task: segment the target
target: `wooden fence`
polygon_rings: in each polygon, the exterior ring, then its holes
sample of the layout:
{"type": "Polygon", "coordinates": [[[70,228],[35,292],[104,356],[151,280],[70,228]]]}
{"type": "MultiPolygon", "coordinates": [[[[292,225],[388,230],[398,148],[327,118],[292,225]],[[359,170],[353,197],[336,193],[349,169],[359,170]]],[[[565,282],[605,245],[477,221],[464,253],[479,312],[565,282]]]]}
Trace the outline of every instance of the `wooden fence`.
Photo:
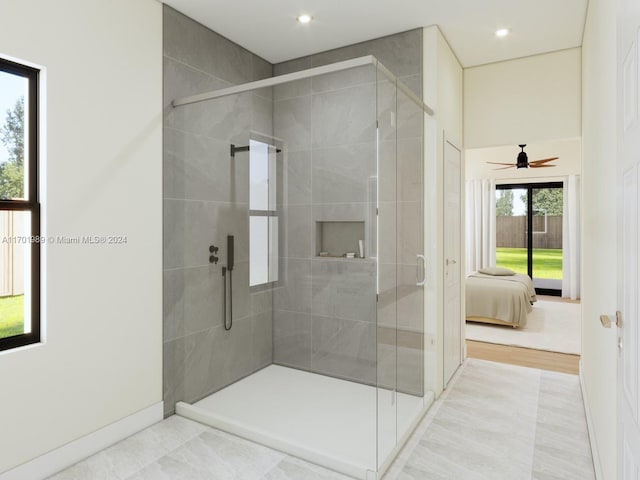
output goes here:
{"type": "MultiPolygon", "coordinates": [[[[496,216],[496,246],[510,248],[527,248],[527,216],[496,216]]],[[[562,215],[533,216],[533,248],[556,249],[562,249],[562,241],[563,219],[562,215]]]]}

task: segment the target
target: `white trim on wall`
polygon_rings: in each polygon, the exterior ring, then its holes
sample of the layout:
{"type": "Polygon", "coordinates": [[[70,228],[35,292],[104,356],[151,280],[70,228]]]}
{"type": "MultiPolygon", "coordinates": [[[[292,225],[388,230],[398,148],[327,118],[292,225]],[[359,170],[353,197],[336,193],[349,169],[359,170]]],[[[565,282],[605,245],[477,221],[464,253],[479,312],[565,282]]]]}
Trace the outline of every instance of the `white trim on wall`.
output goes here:
{"type": "Polygon", "coordinates": [[[34,480],[46,478],[152,425],[163,420],[163,402],[159,402],[80,438],[5,472],[0,474],[0,480],[22,480],[27,479],[34,480]]]}
{"type": "Polygon", "coordinates": [[[582,360],[580,360],[579,365],[580,371],[579,378],[585,413],[590,445],[594,469],[596,480],[604,480],[602,472],[602,468],[599,456],[594,428],[592,421],[591,413],[588,401],[588,398],[582,372],[583,371],[582,360]]]}

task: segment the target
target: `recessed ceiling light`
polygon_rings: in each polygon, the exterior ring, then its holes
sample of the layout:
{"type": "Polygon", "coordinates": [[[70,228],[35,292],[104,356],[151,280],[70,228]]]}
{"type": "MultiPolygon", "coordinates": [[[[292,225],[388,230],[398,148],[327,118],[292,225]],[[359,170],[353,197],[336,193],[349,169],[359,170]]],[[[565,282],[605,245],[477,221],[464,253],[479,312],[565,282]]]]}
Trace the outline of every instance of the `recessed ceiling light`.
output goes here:
{"type": "Polygon", "coordinates": [[[510,32],[510,30],[506,28],[503,28],[496,30],[495,35],[500,38],[507,36],[510,32]]]}
{"type": "Polygon", "coordinates": [[[311,22],[312,18],[310,15],[306,14],[302,14],[297,17],[297,21],[302,24],[307,24],[311,22]]]}

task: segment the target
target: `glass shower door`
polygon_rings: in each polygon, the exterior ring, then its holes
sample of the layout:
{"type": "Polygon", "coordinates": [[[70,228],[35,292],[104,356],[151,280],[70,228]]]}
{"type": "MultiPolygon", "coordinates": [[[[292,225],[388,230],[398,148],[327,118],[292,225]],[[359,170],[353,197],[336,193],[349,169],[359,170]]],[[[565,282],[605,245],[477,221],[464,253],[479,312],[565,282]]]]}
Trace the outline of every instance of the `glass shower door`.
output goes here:
{"type": "Polygon", "coordinates": [[[424,262],[423,157],[424,110],[401,89],[385,78],[378,81],[378,215],[379,261],[377,346],[378,350],[378,468],[384,468],[390,455],[409,432],[424,406],[424,262]]]}
{"type": "Polygon", "coordinates": [[[397,137],[396,133],[397,101],[396,85],[379,74],[378,89],[378,212],[377,220],[378,228],[378,287],[377,320],[377,468],[381,468],[397,443],[397,373],[398,351],[397,346],[398,316],[397,307],[398,300],[397,223],[397,137]]]}
{"type": "MultiPolygon", "coordinates": [[[[424,200],[423,143],[425,113],[421,106],[412,101],[402,90],[397,89],[397,155],[396,172],[397,250],[396,259],[398,267],[397,292],[397,387],[397,441],[401,442],[423,410],[424,401],[424,287],[426,266],[424,256],[424,200]]],[[[419,85],[407,85],[413,87],[419,92],[419,85]]]]}

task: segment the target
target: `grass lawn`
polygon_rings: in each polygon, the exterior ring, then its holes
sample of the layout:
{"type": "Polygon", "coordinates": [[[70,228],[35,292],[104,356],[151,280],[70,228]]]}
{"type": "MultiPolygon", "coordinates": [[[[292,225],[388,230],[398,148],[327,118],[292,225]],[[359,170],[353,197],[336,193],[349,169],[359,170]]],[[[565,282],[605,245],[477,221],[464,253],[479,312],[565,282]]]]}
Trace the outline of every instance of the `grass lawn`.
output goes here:
{"type": "MultiPolygon", "coordinates": [[[[533,278],[558,279],[562,279],[562,249],[533,249],[533,278]]],[[[518,273],[527,274],[527,249],[523,248],[502,248],[496,248],[496,266],[508,268],[518,273]]]]}
{"type": "Polygon", "coordinates": [[[24,333],[24,310],[23,306],[24,302],[24,295],[17,295],[19,296],[5,297],[0,297],[0,338],[3,338],[24,333]]]}

